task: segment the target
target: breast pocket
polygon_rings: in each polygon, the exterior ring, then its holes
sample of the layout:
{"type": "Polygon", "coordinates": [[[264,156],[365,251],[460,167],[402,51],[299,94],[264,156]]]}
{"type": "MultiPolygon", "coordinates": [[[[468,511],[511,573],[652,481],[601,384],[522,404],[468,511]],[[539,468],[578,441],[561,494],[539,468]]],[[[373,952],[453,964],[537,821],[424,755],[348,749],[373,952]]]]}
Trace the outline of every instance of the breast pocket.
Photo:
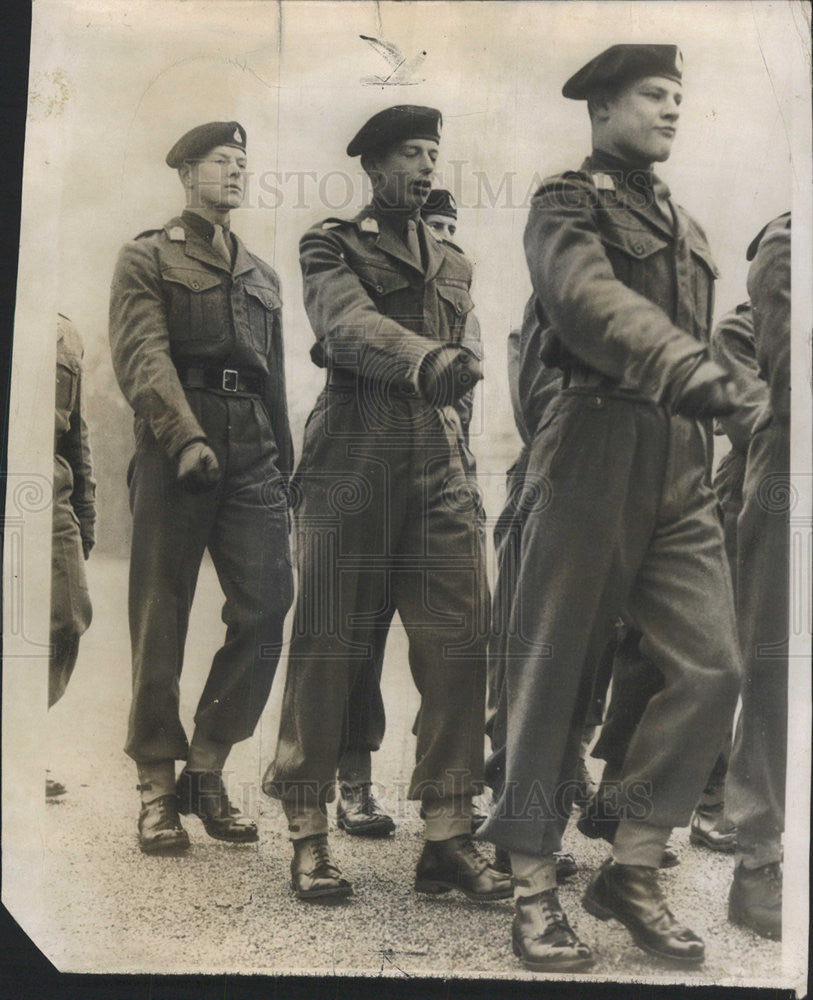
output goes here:
{"type": "Polygon", "coordinates": [[[79,374],[79,364],[71,359],[61,359],[57,362],[56,371],[56,409],[71,413],[76,403],[79,374]]]}
{"type": "Polygon", "coordinates": [[[167,292],[167,316],[170,338],[173,342],[213,344],[226,340],[230,331],[230,318],[226,291],[219,276],[203,269],[173,266],[162,269],[162,276],[167,292]]]}
{"type": "Polygon", "coordinates": [[[399,321],[413,329],[420,329],[423,313],[421,297],[413,287],[408,276],[390,267],[360,258],[355,265],[356,273],[368,294],[382,314],[399,321]]]}
{"type": "Polygon", "coordinates": [[[252,345],[265,359],[271,355],[274,339],[275,319],[282,305],[281,299],[277,293],[269,286],[247,283],[243,284],[245,289],[250,340],[252,345]]]}
{"type": "Polygon", "coordinates": [[[708,343],[711,331],[714,305],[714,282],[719,276],[719,271],[712,257],[708,247],[700,245],[690,245],[692,265],[692,275],[694,308],[693,313],[694,328],[693,332],[695,337],[703,342],[708,343]]]}
{"type": "Polygon", "coordinates": [[[670,308],[663,300],[666,289],[671,289],[672,281],[668,241],[633,222],[626,223],[623,218],[613,220],[601,226],[601,237],[616,278],[638,293],[660,304],[670,313],[670,308]]]}
{"type": "Polygon", "coordinates": [[[439,301],[439,306],[450,335],[449,339],[456,342],[461,340],[465,327],[467,314],[473,309],[473,303],[466,283],[447,280],[439,280],[436,284],[439,301]]]}

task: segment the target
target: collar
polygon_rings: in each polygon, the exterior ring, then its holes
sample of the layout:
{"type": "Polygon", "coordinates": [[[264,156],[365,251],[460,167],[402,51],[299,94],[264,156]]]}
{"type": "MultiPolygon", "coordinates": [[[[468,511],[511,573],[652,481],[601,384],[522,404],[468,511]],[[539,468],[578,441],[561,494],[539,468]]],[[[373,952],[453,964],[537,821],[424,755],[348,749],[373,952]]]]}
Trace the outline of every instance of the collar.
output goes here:
{"type": "MultiPolygon", "coordinates": [[[[190,208],[185,208],[181,214],[181,218],[185,225],[199,235],[207,239],[211,239],[214,233],[214,225],[207,219],[190,208]]],[[[230,226],[226,225],[222,227],[224,231],[224,235],[230,233],[230,226]]]]}

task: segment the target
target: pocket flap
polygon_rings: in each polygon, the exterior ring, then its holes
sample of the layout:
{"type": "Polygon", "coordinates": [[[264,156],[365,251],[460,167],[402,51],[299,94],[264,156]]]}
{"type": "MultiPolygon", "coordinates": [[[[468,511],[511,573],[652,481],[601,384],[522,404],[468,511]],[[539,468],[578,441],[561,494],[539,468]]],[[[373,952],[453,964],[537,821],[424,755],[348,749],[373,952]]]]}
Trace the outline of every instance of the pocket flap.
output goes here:
{"type": "Polygon", "coordinates": [[[172,282],[182,285],[193,292],[202,292],[221,285],[220,277],[205,270],[185,267],[171,266],[162,269],[162,278],[166,281],[172,282]]]}
{"type": "Polygon", "coordinates": [[[651,256],[667,247],[667,241],[651,232],[634,226],[626,227],[615,224],[610,224],[601,227],[601,238],[604,243],[615,248],[636,259],[644,259],[651,256]]]}
{"type": "Polygon", "coordinates": [[[384,267],[365,261],[359,261],[356,272],[360,280],[366,285],[370,287],[379,295],[387,294],[405,289],[410,287],[410,279],[405,275],[388,267],[384,267]]]}
{"type": "Polygon", "coordinates": [[[277,293],[271,288],[267,286],[245,283],[244,286],[246,293],[259,300],[266,309],[271,310],[277,310],[281,308],[282,304],[281,299],[277,293]]]}
{"type": "Polygon", "coordinates": [[[436,284],[437,291],[440,297],[447,301],[459,315],[463,315],[471,311],[474,305],[473,301],[466,288],[456,284],[438,281],[436,284]]]}

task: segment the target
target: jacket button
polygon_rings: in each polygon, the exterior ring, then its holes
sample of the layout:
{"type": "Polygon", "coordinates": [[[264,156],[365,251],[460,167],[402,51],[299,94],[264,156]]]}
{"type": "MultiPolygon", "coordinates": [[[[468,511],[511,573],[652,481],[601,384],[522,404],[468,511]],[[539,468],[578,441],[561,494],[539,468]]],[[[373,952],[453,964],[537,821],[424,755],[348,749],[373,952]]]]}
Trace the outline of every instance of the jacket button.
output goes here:
{"type": "Polygon", "coordinates": [[[376,291],[379,293],[383,293],[384,289],[383,285],[380,284],[376,286],[376,291]]]}
{"type": "Polygon", "coordinates": [[[456,309],[459,314],[462,313],[463,308],[461,303],[457,303],[456,308],[456,309]]]}
{"type": "Polygon", "coordinates": [[[639,242],[634,245],[633,249],[635,253],[640,255],[644,253],[644,247],[642,243],[639,242]]]}
{"type": "Polygon", "coordinates": [[[199,284],[197,281],[193,281],[192,283],[192,287],[195,289],[197,289],[199,288],[199,284]]]}

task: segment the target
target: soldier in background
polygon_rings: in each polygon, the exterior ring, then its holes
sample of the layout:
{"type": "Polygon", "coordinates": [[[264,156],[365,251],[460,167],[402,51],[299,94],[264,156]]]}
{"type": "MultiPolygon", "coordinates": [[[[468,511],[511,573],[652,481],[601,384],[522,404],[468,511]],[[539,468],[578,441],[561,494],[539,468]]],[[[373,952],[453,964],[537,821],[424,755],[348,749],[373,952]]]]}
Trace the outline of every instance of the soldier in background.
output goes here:
{"type": "Polygon", "coordinates": [[[121,249],[111,287],[110,336],[113,365],[120,387],[135,412],[136,449],[128,474],[133,522],[129,600],[134,689],[125,751],[136,762],[141,800],[138,833],[140,849],[149,854],[183,852],[190,844],[178,812],[198,815],[211,838],[242,843],[258,840],[255,822],[231,805],[222,772],[232,745],[251,736],[268,697],[281,650],[283,622],[294,593],[289,542],[287,482],[293,458],[286,403],[279,281],[275,272],[230,232],[230,211],[242,204],[246,166],[246,132],[234,121],[202,124],[183,135],[166,156],[167,165],[178,171],[186,196],[186,210],[160,228],[147,230],[121,249]],[[195,715],[195,730],[189,743],[179,717],[179,684],[190,610],[203,554],[208,548],[224,594],[225,641],[215,655],[195,715]],[[175,760],[187,762],[176,782],[175,760]]]}
{"type": "Polygon", "coordinates": [[[482,789],[488,596],[478,511],[460,451],[465,429],[457,405],[481,377],[479,336],[472,319],[471,264],[457,248],[435,240],[419,216],[429,192],[440,143],[441,112],[421,106],[397,106],[380,112],[364,124],[347,148],[372,180],[373,200],[353,219],[330,218],[311,228],[300,241],[305,304],[316,338],[311,359],[327,372],[327,384],[307,422],[302,459],[295,475],[300,583],[276,755],[263,779],[265,792],[282,800],[293,844],[292,887],[300,900],[347,896],[353,889],[332,858],[327,837],[327,802],[332,801],[350,693],[360,672],[374,679],[371,663],[397,609],[408,637],[410,670],[421,696],[416,743],[416,762],[408,794],[424,811],[426,841],[416,870],[415,890],[436,895],[456,887],[478,902],[511,896],[510,880],[493,870],[471,837],[472,797],[482,789]]]}
{"type": "Polygon", "coordinates": [[[620,781],[624,812],[613,841],[613,855],[588,888],[583,901],[592,916],[622,921],[640,947],[671,962],[694,964],[704,961],[704,943],[672,915],[656,876],[672,828],[687,823],[730,725],[739,689],[740,671],[732,590],[716,503],[707,475],[708,440],[703,422],[736,407],[728,376],[707,354],[715,267],[702,230],[673,200],[651,166],[669,157],[682,104],[682,59],[676,45],[616,45],[594,58],[564,85],[563,96],[587,101],[595,149],[580,169],[548,178],[532,200],[524,247],[544,335],[543,360],[564,370],[563,389],[547,407],[530,450],[529,472],[547,481],[549,501],[530,512],[523,529],[523,554],[506,651],[507,742],[504,791],[479,835],[510,851],[515,889],[514,952],[533,971],[573,970],[591,965],[593,954],[572,930],[557,898],[555,857],[570,810],[586,712],[612,623],[622,611],[641,630],[643,652],[664,675],[664,686],[649,702],[629,747],[620,781]]]}
{"type": "MultiPolygon", "coordinates": [[[[95,487],[88,430],[84,415],[82,375],[83,344],[77,329],[67,317],[58,313],[57,336],[52,542],[51,606],[48,708],[52,707],[64,694],[77,660],[80,638],[91,623],[92,609],[84,566],[95,543],[95,487]]],[[[46,797],[52,799],[64,794],[67,788],[60,782],[46,778],[46,797]]]]}
{"type": "Polygon", "coordinates": [[[726,788],[726,805],[737,830],[738,846],[735,872],[728,900],[729,919],[773,940],[782,938],[782,844],[787,756],[789,519],[792,494],[790,479],[790,312],[791,220],[789,212],[768,224],[750,245],[746,258],[752,261],[747,282],[753,313],[754,342],[760,374],[768,386],[768,397],[751,429],[743,493],[743,506],[737,524],[737,554],[738,617],[745,670],[742,701],[726,788]]]}

